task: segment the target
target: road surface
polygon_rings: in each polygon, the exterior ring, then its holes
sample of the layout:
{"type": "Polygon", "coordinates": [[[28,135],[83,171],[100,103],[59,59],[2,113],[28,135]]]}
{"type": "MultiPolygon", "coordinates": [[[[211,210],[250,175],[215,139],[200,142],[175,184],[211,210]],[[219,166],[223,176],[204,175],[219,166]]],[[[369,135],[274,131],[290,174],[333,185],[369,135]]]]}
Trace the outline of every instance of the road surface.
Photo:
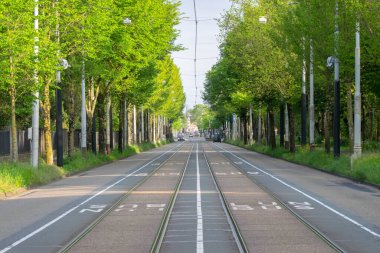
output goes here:
{"type": "Polygon", "coordinates": [[[380,191],[374,187],[358,184],[349,180],[222,143],[217,144],[195,138],[189,141],[175,143],[130,157],[53,183],[4,200],[0,201],[0,253],[11,252],[170,252],[371,252],[380,252],[380,191]]]}

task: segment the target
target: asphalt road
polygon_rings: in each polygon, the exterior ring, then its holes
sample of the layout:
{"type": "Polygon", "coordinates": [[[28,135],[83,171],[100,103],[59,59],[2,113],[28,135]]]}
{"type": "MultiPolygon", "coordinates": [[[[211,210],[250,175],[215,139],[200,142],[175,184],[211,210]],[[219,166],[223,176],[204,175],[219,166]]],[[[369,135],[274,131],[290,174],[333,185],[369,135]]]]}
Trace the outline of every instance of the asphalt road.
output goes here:
{"type": "Polygon", "coordinates": [[[0,253],[11,252],[25,252],[32,253],[57,252],[74,237],[86,228],[130,189],[156,169],[178,149],[184,144],[172,144],[155,150],[130,157],[69,178],[58,181],[43,187],[34,189],[23,194],[0,202],[0,253]]]}
{"type": "Polygon", "coordinates": [[[194,138],[190,141],[172,144],[119,161],[26,192],[20,195],[0,201],[0,253],[11,252],[60,252],[75,238],[79,238],[70,250],[74,252],[148,252],[159,231],[163,217],[168,214],[168,225],[164,231],[160,252],[243,252],[235,233],[241,234],[250,252],[334,252],[334,248],[343,252],[380,252],[380,193],[378,189],[308,168],[268,157],[226,144],[215,144],[194,138]],[[177,182],[181,182],[173,205],[169,206],[177,182]],[[219,188],[228,204],[224,206],[219,188]],[[233,221],[239,229],[234,231],[233,221]]]}

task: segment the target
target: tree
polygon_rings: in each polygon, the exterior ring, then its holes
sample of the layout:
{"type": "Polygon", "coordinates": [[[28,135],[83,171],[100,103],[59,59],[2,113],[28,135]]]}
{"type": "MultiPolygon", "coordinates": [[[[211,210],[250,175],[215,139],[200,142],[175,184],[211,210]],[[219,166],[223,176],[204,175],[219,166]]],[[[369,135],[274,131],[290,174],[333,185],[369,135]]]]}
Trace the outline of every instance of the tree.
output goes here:
{"type": "Polygon", "coordinates": [[[23,97],[24,101],[30,101],[32,97],[25,94],[30,93],[33,87],[32,75],[33,55],[33,37],[34,39],[32,16],[29,11],[32,7],[31,2],[19,0],[13,1],[5,0],[0,3],[0,67],[2,71],[0,73],[0,88],[8,92],[9,98],[11,125],[11,156],[13,162],[18,162],[17,123],[16,119],[18,110],[17,105],[19,97],[23,97]]]}

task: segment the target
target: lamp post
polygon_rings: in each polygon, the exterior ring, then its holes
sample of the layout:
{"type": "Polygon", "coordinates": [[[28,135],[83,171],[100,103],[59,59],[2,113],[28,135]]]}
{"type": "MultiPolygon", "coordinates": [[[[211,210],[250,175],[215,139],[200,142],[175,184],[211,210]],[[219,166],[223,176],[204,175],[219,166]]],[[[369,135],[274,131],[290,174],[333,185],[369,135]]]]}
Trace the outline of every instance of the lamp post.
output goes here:
{"type": "MultiPolygon", "coordinates": [[[[56,91],[56,111],[57,109],[56,116],[56,139],[57,161],[57,166],[59,167],[63,167],[63,137],[62,116],[62,110],[63,112],[62,103],[62,87],[61,76],[61,72],[59,69],[56,73],[57,88],[56,91]]],[[[63,68],[64,69],[68,69],[69,65],[66,59],[61,59],[60,64],[63,68]]]]}
{"type": "Polygon", "coordinates": [[[334,60],[334,103],[333,124],[333,128],[334,150],[334,157],[337,158],[340,156],[340,85],[339,70],[340,64],[338,56],[339,44],[339,26],[338,22],[339,14],[339,4],[338,0],[336,0],[335,13],[335,47],[334,51],[335,55],[334,60]]]}
{"type": "Polygon", "coordinates": [[[355,61],[355,81],[354,112],[354,158],[361,156],[362,151],[361,142],[361,102],[360,79],[360,73],[361,75],[360,68],[360,24],[358,21],[356,24],[356,38],[355,61]]]}
{"type": "MultiPolygon", "coordinates": [[[[31,163],[32,167],[37,168],[38,166],[39,144],[39,93],[37,90],[35,93],[35,99],[33,103],[32,127],[32,138],[31,159],[31,163]]],[[[38,14],[39,16],[39,0],[35,0],[34,18],[34,28],[37,35],[39,28],[38,14]]],[[[39,49],[38,43],[39,39],[36,35],[35,40],[34,53],[36,58],[35,62],[37,66],[39,49]]],[[[34,78],[35,82],[38,87],[38,73],[37,69],[35,69],[34,78]]]]}

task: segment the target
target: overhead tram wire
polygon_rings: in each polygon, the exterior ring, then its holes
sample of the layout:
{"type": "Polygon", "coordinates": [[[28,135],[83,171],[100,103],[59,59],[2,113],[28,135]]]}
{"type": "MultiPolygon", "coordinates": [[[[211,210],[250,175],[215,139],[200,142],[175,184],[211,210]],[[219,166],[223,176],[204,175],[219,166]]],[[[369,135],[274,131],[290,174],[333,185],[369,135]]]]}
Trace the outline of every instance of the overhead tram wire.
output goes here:
{"type": "Polygon", "coordinates": [[[194,75],[196,92],[195,99],[195,105],[197,105],[198,90],[197,81],[197,53],[198,35],[198,23],[199,21],[197,16],[196,1],[197,0],[193,0],[194,5],[195,25],[195,49],[194,66],[194,75]]]}

